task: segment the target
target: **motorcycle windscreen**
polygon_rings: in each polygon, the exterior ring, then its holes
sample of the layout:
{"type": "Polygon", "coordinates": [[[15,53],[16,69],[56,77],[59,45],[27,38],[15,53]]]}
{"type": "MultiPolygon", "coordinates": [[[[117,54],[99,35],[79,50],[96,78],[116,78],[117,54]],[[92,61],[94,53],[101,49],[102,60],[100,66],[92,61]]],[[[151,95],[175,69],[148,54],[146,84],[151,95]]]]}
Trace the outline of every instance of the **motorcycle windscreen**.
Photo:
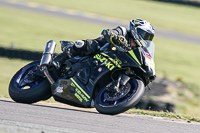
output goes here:
{"type": "Polygon", "coordinates": [[[145,40],[146,43],[145,44],[148,51],[152,58],[153,59],[154,59],[155,45],[153,41],[145,40]]]}

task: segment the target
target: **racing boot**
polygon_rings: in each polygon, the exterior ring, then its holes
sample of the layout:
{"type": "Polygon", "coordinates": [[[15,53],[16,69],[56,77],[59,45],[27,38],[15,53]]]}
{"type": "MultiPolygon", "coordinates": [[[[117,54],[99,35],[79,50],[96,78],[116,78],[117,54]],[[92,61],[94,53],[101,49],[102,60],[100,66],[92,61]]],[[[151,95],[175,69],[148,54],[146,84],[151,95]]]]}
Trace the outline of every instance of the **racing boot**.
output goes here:
{"type": "MultiPolygon", "coordinates": [[[[82,50],[82,49],[85,45],[84,41],[80,40],[78,40],[74,43],[70,41],[60,41],[61,45],[61,51],[62,49],[63,53],[59,54],[54,60],[52,63],[55,67],[57,69],[61,68],[60,67],[65,61],[74,57],[81,53],[80,50],[82,50]]],[[[83,51],[82,51],[83,53],[85,52],[83,51]]]]}
{"type": "Polygon", "coordinates": [[[70,59],[70,58],[66,52],[64,50],[64,52],[55,57],[55,58],[52,63],[54,67],[58,70],[64,62],[68,59],[70,59]]]}
{"type": "Polygon", "coordinates": [[[74,43],[70,41],[60,41],[61,45],[61,50],[64,52],[55,57],[52,63],[57,70],[58,70],[65,61],[73,57],[74,57],[74,51],[73,49],[74,43]]]}

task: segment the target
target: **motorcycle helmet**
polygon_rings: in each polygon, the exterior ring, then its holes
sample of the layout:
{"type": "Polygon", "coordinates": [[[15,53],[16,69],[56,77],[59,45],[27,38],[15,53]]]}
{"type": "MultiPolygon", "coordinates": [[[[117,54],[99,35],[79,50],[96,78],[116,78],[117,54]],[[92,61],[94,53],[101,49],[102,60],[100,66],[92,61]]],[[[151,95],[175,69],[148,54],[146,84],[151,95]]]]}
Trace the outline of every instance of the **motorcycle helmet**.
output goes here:
{"type": "Polygon", "coordinates": [[[154,28],[148,21],[140,19],[136,19],[134,20],[130,20],[130,24],[128,28],[128,31],[131,37],[131,38],[136,39],[136,34],[141,37],[144,41],[145,42],[145,46],[148,50],[153,58],[154,54],[155,45],[152,40],[153,40],[155,34],[155,30],[154,28]]]}
{"type": "Polygon", "coordinates": [[[155,32],[154,28],[148,21],[139,19],[134,19],[136,20],[130,20],[130,24],[128,28],[128,32],[131,33],[131,36],[134,37],[134,34],[133,36],[131,30],[135,30],[134,31],[136,30],[138,35],[140,36],[145,40],[147,40],[152,41],[154,37],[155,32]]]}

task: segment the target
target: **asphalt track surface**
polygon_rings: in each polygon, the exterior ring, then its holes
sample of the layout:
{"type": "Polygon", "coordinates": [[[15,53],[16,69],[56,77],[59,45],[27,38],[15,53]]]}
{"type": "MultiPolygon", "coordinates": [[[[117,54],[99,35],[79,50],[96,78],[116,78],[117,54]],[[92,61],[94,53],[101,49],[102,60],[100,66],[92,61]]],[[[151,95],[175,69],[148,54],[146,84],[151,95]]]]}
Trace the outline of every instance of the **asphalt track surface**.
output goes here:
{"type": "MultiPolygon", "coordinates": [[[[127,27],[129,23],[128,21],[114,18],[107,17],[91,13],[86,12],[82,12],[73,10],[60,8],[51,6],[44,5],[36,3],[30,2],[18,2],[11,0],[0,0],[0,6],[3,6],[12,8],[20,10],[28,11],[37,13],[41,14],[52,15],[50,16],[63,17],[61,18],[76,20],[82,22],[91,23],[104,26],[107,27],[112,27],[112,28],[117,26],[120,25],[127,27]]],[[[179,40],[180,41],[187,42],[195,44],[200,44],[200,36],[196,36],[173,31],[156,28],[156,35],[162,37],[169,39],[179,40]]]]}
{"type": "Polygon", "coordinates": [[[113,116],[100,114],[94,109],[88,109],[76,108],[71,106],[63,105],[55,105],[36,103],[38,104],[24,104],[16,103],[7,99],[0,99],[0,133],[2,132],[4,133],[11,132],[15,133],[19,132],[23,132],[36,133],[34,132],[43,133],[61,133],[59,132],[68,133],[90,133],[94,132],[99,133],[145,133],[149,132],[154,133],[199,133],[200,129],[200,123],[189,123],[185,121],[173,121],[161,118],[142,116],[143,115],[121,114],[113,116]]]}

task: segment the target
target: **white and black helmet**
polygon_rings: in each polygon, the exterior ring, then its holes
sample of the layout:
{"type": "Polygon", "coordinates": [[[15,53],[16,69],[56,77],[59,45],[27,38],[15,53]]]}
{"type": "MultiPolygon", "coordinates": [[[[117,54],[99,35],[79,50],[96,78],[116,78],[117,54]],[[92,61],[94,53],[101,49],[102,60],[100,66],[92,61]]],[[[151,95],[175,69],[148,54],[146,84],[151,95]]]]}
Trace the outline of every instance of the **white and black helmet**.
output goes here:
{"type": "MultiPolygon", "coordinates": [[[[154,36],[155,32],[154,28],[148,21],[139,19],[134,19],[136,20],[130,20],[130,24],[128,28],[129,33],[132,33],[131,30],[136,30],[138,34],[139,35],[145,40],[147,40],[152,41],[154,36]]],[[[131,36],[134,37],[134,35],[131,36]]]]}
{"type": "Polygon", "coordinates": [[[148,21],[139,19],[134,19],[136,20],[131,20],[130,23],[128,30],[128,33],[129,31],[131,37],[134,39],[135,35],[133,34],[137,33],[137,35],[141,36],[143,38],[145,46],[148,50],[152,58],[154,58],[154,55],[155,45],[152,40],[153,40],[155,34],[155,30],[154,28],[148,21]]]}

